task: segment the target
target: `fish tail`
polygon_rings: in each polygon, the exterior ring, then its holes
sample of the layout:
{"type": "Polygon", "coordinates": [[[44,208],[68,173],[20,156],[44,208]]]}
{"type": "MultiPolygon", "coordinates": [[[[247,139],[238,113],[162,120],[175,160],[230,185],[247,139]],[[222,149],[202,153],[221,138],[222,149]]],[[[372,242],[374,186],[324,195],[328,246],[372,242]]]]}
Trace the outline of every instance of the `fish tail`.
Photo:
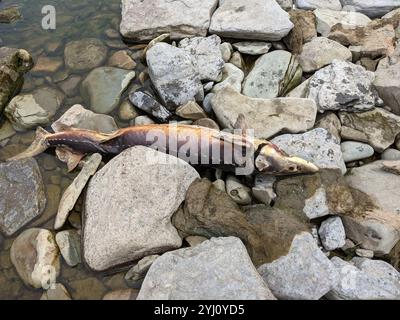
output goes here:
{"type": "Polygon", "coordinates": [[[33,157],[40,154],[46,150],[49,146],[47,140],[47,139],[51,134],[45,130],[41,127],[38,127],[36,131],[36,135],[34,140],[30,146],[23,152],[17,155],[6,160],[7,162],[10,161],[20,160],[28,158],[33,157]]]}

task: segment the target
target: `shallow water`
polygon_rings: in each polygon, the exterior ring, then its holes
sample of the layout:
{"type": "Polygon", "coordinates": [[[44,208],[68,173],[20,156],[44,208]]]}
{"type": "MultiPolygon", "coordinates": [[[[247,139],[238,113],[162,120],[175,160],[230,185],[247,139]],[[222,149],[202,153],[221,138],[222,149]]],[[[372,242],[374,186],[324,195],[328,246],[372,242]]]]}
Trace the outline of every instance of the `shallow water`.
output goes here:
{"type": "MultiPolygon", "coordinates": [[[[104,40],[109,47],[109,55],[118,50],[127,48],[121,39],[110,40],[104,32],[108,29],[118,30],[120,18],[120,0],[2,0],[0,4],[0,9],[14,4],[19,6],[23,15],[23,19],[13,24],[0,24],[0,46],[16,47],[28,50],[36,61],[38,56],[45,54],[49,57],[64,57],[64,47],[67,42],[84,38],[98,38],[104,40]],[[56,30],[42,30],[42,20],[44,16],[41,11],[44,5],[53,5],[56,9],[56,30]],[[57,44],[58,49],[53,53],[46,52],[50,44],[57,44]]],[[[63,261],[61,275],[58,279],[67,289],[74,299],[100,299],[107,291],[128,288],[123,279],[124,273],[115,274],[111,276],[104,276],[93,274],[82,264],[75,268],[70,268],[63,261]]],[[[76,175],[67,173],[66,166],[60,162],[51,154],[43,154],[37,158],[45,182],[48,202],[47,207],[42,216],[23,229],[40,226],[52,230],[59,199],[62,193],[76,175]]],[[[43,290],[33,290],[23,285],[11,263],[9,256],[9,250],[15,237],[6,239],[0,234],[0,299],[40,299],[43,290]]],[[[8,140],[0,141],[0,161],[22,151],[32,140],[34,135],[33,131],[16,134],[8,140]]],[[[55,74],[35,74],[31,72],[25,75],[25,82],[22,92],[29,92],[41,86],[56,86],[54,80],[55,74]]],[[[75,103],[82,103],[82,98],[78,96],[66,99],[54,119],[75,103]]],[[[143,66],[139,64],[139,59],[134,59],[138,65],[134,71],[142,70],[143,66]]],[[[80,204],[74,209],[79,217],[80,204]]],[[[120,127],[127,126],[127,123],[117,122],[120,127]]],[[[72,228],[68,224],[65,229],[72,228]]]]}

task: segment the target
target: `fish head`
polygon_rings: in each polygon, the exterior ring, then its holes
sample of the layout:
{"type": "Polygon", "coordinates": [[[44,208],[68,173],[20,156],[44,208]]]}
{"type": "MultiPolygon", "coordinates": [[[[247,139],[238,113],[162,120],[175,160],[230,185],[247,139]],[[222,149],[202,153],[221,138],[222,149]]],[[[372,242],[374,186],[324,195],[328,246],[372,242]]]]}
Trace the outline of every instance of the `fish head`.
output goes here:
{"type": "Polygon", "coordinates": [[[289,175],[300,174],[315,173],[319,171],[318,167],[310,162],[303,159],[299,157],[289,156],[285,152],[275,145],[271,143],[263,143],[259,148],[255,160],[255,166],[258,172],[262,174],[269,175],[289,175]]]}

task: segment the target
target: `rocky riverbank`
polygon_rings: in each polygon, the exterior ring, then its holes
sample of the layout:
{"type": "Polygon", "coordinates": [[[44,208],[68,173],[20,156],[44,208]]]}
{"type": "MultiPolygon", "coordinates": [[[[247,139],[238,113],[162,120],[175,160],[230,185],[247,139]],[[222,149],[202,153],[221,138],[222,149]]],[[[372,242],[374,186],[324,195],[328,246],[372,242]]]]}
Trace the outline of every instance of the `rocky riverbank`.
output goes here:
{"type": "MultiPolygon", "coordinates": [[[[230,131],[241,125],[254,130],[256,138],[267,139],[287,153],[307,160],[321,168],[316,174],[280,176],[252,175],[242,176],[216,169],[192,166],[184,161],[146,147],[132,147],[111,159],[96,153],[83,158],[75,171],[69,174],[65,163],[68,155],[61,149],[26,160],[0,163],[0,286],[0,298],[83,299],[203,299],[320,300],[400,299],[400,77],[400,3],[396,0],[367,2],[354,0],[246,0],[202,1],[122,0],[121,23],[104,29],[102,38],[84,36],[66,41],[54,41],[34,50],[12,49],[5,42],[0,49],[0,108],[3,114],[0,129],[0,161],[23,151],[34,139],[34,131],[39,125],[55,132],[78,128],[110,133],[120,128],[145,124],[174,122],[230,131]]],[[[0,17],[18,14],[14,10],[0,10],[0,17]]],[[[17,24],[22,22],[9,18],[10,22],[17,24]]]]}

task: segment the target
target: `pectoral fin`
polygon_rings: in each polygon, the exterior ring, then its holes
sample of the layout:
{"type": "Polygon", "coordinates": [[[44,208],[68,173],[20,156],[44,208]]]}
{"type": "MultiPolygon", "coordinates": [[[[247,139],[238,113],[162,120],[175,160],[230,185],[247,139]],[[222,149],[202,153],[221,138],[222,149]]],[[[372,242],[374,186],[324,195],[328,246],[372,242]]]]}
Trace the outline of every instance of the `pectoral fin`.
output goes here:
{"type": "Polygon", "coordinates": [[[79,163],[85,155],[84,154],[76,153],[67,148],[63,147],[58,147],[60,148],[56,148],[56,154],[59,160],[67,164],[68,172],[70,172],[74,170],[79,164],[79,163]]]}

